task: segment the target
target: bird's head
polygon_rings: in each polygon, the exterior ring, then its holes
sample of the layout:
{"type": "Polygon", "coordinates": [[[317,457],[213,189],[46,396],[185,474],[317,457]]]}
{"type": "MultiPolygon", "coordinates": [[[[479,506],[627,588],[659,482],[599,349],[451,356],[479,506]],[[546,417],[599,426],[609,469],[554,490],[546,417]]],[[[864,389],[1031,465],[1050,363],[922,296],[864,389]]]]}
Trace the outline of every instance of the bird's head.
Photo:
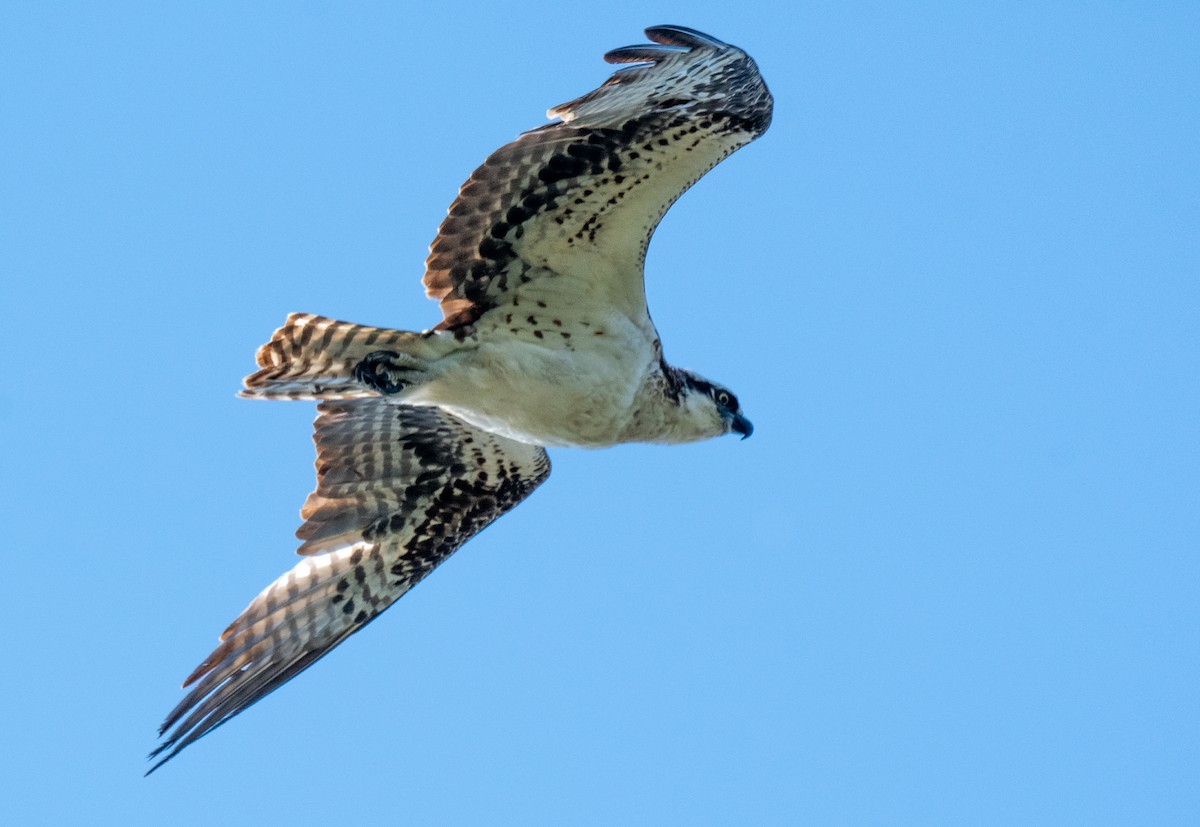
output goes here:
{"type": "Polygon", "coordinates": [[[679,405],[684,423],[694,430],[697,439],[704,439],[731,433],[739,433],[744,440],[753,433],[753,424],[742,414],[737,397],[727,388],[712,382],[690,371],[678,370],[681,379],[679,405]]]}

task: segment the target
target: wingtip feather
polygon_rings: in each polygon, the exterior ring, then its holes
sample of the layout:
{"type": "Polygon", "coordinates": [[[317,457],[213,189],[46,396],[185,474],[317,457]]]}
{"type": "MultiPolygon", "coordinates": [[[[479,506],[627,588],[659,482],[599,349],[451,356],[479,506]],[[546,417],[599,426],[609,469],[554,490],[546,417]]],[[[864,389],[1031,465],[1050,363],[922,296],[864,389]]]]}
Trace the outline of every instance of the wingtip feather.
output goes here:
{"type": "Polygon", "coordinates": [[[698,30],[683,26],[669,24],[650,27],[645,30],[646,36],[653,42],[665,45],[692,48],[709,48],[720,49],[727,48],[728,44],[698,30]]]}
{"type": "Polygon", "coordinates": [[[682,54],[690,51],[687,47],[667,45],[644,45],[633,45],[610,50],[604,54],[603,59],[609,64],[626,64],[647,63],[652,64],[676,54],[682,54]]]}

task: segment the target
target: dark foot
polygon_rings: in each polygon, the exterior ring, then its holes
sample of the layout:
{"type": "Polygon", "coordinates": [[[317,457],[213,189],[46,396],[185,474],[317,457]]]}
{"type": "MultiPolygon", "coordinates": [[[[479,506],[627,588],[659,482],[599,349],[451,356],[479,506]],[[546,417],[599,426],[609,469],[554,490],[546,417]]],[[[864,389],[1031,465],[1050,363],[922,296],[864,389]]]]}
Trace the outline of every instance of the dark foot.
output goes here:
{"type": "Polygon", "coordinates": [[[354,367],[354,376],[357,381],[382,394],[388,395],[398,393],[413,383],[411,379],[404,378],[418,372],[415,368],[392,361],[399,358],[400,354],[394,351],[380,350],[367,355],[354,367]]]}

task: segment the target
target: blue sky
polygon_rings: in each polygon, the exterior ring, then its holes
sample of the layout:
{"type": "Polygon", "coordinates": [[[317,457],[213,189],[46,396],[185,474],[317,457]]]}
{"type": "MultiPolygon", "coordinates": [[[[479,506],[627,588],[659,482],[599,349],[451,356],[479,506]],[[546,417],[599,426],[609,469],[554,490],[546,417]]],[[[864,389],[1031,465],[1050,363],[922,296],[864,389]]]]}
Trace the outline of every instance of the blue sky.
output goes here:
{"type": "Polygon", "coordinates": [[[1193,824],[1200,820],[1200,600],[1200,152],[1200,9],[1189,3],[613,3],[595,6],[534,3],[414,10],[395,4],[7,4],[0,12],[0,294],[10,378],[0,389],[7,552],[0,587],[11,622],[4,644],[0,817],[8,823],[228,824],[352,819],[421,824],[1193,824]],[[669,359],[731,385],[757,427],[752,440],[553,454],[554,476],[536,495],[469,545],[361,636],[151,777],[141,779],[157,723],[179,697],[178,685],[249,598],[292,563],[297,510],[312,484],[311,405],[251,403],[233,397],[257,347],[290,310],[418,330],[439,318],[418,284],[426,246],[461,180],[493,149],[608,76],[600,55],[659,23],[688,24],[741,46],[756,57],[777,101],[771,132],[715,170],[671,211],[650,249],[647,290],[669,359]]]}

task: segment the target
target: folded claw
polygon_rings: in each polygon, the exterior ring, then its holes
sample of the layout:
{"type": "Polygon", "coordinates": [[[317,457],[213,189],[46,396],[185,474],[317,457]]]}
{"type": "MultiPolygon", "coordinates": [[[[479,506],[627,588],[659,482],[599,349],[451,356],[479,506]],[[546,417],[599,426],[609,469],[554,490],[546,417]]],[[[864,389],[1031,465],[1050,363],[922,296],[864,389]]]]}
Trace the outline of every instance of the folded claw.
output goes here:
{"type": "Polygon", "coordinates": [[[399,393],[412,384],[411,380],[406,381],[402,376],[415,373],[417,369],[393,361],[401,358],[399,352],[388,350],[378,350],[367,355],[354,368],[354,376],[357,381],[383,395],[389,395],[399,393]]]}

